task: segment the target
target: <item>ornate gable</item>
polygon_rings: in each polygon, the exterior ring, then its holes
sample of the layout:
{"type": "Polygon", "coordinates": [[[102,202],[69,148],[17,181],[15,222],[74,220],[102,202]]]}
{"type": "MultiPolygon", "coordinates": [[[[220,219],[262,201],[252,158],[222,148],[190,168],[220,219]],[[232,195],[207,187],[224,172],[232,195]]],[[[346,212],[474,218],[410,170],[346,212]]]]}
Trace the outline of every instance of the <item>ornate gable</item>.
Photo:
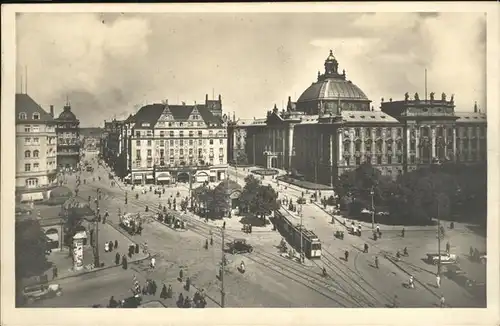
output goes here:
{"type": "Polygon", "coordinates": [[[163,110],[163,111],[157,121],[156,126],[157,127],[164,127],[166,126],[168,122],[170,122],[174,121],[174,118],[171,111],[170,110],[168,104],[166,104],[163,110]]]}
{"type": "Polygon", "coordinates": [[[196,104],[195,104],[188,118],[188,120],[193,121],[203,121],[203,119],[200,114],[200,112],[199,112],[196,104]]]}

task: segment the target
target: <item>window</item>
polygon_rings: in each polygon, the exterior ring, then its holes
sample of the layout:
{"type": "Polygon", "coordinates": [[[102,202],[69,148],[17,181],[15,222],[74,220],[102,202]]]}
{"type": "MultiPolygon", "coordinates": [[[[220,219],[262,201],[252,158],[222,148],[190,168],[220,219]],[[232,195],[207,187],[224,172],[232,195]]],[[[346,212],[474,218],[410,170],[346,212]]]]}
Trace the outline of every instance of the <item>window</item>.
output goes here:
{"type": "Polygon", "coordinates": [[[410,150],[414,151],[415,149],[415,145],[416,145],[414,140],[413,139],[410,143],[410,150]]]}
{"type": "Polygon", "coordinates": [[[392,151],[393,147],[393,146],[392,142],[388,142],[387,141],[386,146],[387,151],[392,151]]]}
{"type": "Polygon", "coordinates": [[[31,127],[28,125],[24,127],[24,131],[28,133],[31,132],[31,127]]]}
{"type": "Polygon", "coordinates": [[[38,171],[39,167],[39,163],[34,163],[33,165],[33,169],[34,171],[38,171]]]}
{"type": "Polygon", "coordinates": [[[34,125],[33,128],[33,132],[40,132],[40,127],[38,125],[34,125]]]}
{"type": "Polygon", "coordinates": [[[416,156],[412,155],[410,157],[410,162],[411,164],[415,164],[415,157],[416,156]]]}
{"type": "Polygon", "coordinates": [[[33,152],[33,156],[34,158],[38,158],[39,156],[39,151],[38,150],[34,150],[33,152]]]}
{"type": "Polygon", "coordinates": [[[382,150],[382,141],[378,140],[380,141],[377,141],[376,146],[376,150],[379,152],[383,151],[382,150]]]}
{"type": "Polygon", "coordinates": [[[25,164],[25,170],[26,172],[30,172],[31,170],[31,165],[32,164],[29,163],[25,164]]]}
{"type": "Polygon", "coordinates": [[[30,158],[31,156],[31,152],[28,150],[26,150],[24,154],[25,158],[30,158]]]}
{"type": "Polygon", "coordinates": [[[26,120],[27,116],[26,113],[22,112],[19,114],[19,119],[22,120],[26,120]]]}
{"type": "Polygon", "coordinates": [[[169,142],[170,146],[174,146],[174,140],[170,140],[169,142]]]}
{"type": "Polygon", "coordinates": [[[202,141],[200,138],[198,141],[198,145],[201,146],[202,145],[202,141]]]}
{"type": "Polygon", "coordinates": [[[213,139],[210,139],[209,141],[210,145],[213,145],[213,139]]]}
{"type": "Polygon", "coordinates": [[[377,156],[377,164],[380,164],[378,165],[382,164],[382,156],[378,155],[380,156],[377,156]]]}
{"type": "Polygon", "coordinates": [[[152,155],[152,151],[153,150],[149,149],[147,151],[147,156],[149,159],[152,155]]]}
{"type": "Polygon", "coordinates": [[[198,149],[198,156],[201,157],[202,157],[202,149],[200,149],[202,148],[198,149]]]}
{"type": "Polygon", "coordinates": [[[198,131],[198,137],[202,137],[202,133],[203,135],[202,131],[198,131]]]}
{"type": "Polygon", "coordinates": [[[346,158],[345,156],[346,165],[350,165],[350,158],[348,155],[346,158]]]}
{"type": "Polygon", "coordinates": [[[160,158],[163,158],[164,156],[164,149],[160,149],[159,154],[160,152],[160,158]]]}
{"type": "Polygon", "coordinates": [[[140,137],[140,131],[136,131],[135,135],[137,136],[135,137],[140,137]]]}
{"type": "Polygon", "coordinates": [[[179,155],[182,156],[184,155],[184,150],[181,148],[179,151],[179,155]]]}
{"type": "Polygon", "coordinates": [[[174,131],[170,131],[169,134],[170,137],[174,137],[174,131]]]}
{"type": "Polygon", "coordinates": [[[25,181],[26,187],[37,187],[38,185],[38,179],[36,178],[30,178],[25,181]]]}
{"type": "Polygon", "coordinates": [[[180,141],[179,139],[179,144],[180,146],[184,146],[184,143],[182,139],[180,141]]]}
{"type": "Polygon", "coordinates": [[[189,141],[189,145],[192,146],[194,145],[194,142],[191,138],[189,141]]]}
{"type": "Polygon", "coordinates": [[[25,138],[25,144],[31,144],[31,138],[25,138]]]}
{"type": "Polygon", "coordinates": [[[140,140],[136,140],[136,146],[139,147],[140,147],[141,143],[141,141],[140,140]]]}
{"type": "Polygon", "coordinates": [[[402,155],[398,155],[397,157],[397,161],[398,163],[402,163],[402,155]]]}
{"type": "Polygon", "coordinates": [[[170,156],[174,156],[174,149],[170,149],[170,156]]]}
{"type": "Polygon", "coordinates": [[[397,145],[397,149],[398,151],[402,151],[402,146],[403,148],[402,143],[403,142],[398,142],[397,145]]]}
{"type": "Polygon", "coordinates": [[[194,132],[193,131],[189,131],[189,137],[193,137],[194,136],[194,132]]]}
{"type": "Polygon", "coordinates": [[[223,138],[220,138],[220,145],[223,145],[223,138]]]}
{"type": "Polygon", "coordinates": [[[179,137],[182,137],[180,138],[184,137],[184,132],[181,130],[179,133],[179,137]]]}
{"type": "Polygon", "coordinates": [[[152,141],[150,140],[147,141],[147,145],[149,148],[152,144],[152,141]]]}
{"type": "Polygon", "coordinates": [[[211,129],[209,132],[209,137],[213,137],[213,132],[211,129]]]}
{"type": "Polygon", "coordinates": [[[372,150],[372,146],[371,142],[366,142],[365,145],[365,151],[367,152],[371,152],[372,150]]]}
{"type": "Polygon", "coordinates": [[[392,157],[393,156],[389,155],[387,157],[387,162],[388,164],[392,164],[392,157]]]}
{"type": "Polygon", "coordinates": [[[371,132],[370,128],[365,128],[365,137],[367,138],[371,137],[371,132]]]}
{"type": "Polygon", "coordinates": [[[189,148],[189,155],[192,156],[193,154],[193,149],[191,148],[189,148]]]}
{"type": "Polygon", "coordinates": [[[159,145],[161,146],[159,147],[164,147],[164,140],[160,140],[159,145]]]}
{"type": "Polygon", "coordinates": [[[355,128],[354,132],[355,130],[355,136],[358,137],[360,136],[360,129],[359,128],[355,128]]]}
{"type": "Polygon", "coordinates": [[[360,165],[361,164],[361,160],[360,157],[356,157],[355,161],[356,165],[360,165]]]}
{"type": "Polygon", "coordinates": [[[382,129],[378,128],[376,130],[376,135],[377,137],[381,137],[381,130],[382,129]]]}
{"type": "Polygon", "coordinates": [[[152,136],[152,130],[147,130],[147,136],[150,137],[152,136]]]}
{"type": "Polygon", "coordinates": [[[223,148],[219,148],[219,155],[223,155],[224,151],[224,149],[223,148]]]}
{"type": "Polygon", "coordinates": [[[160,137],[165,137],[165,132],[164,131],[160,131],[160,137]]]}
{"type": "Polygon", "coordinates": [[[359,152],[361,149],[361,142],[357,141],[355,143],[355,151],[359,152]]]}
{"type": "Polygon", "coordinates": [[[35,144],[39,144],[39,138],[35,137],[34,139],[33,137],[33,143],[35,144]]]}
{"type": "Polygon", "coordinates": [[[212,148],[210,148],[210,155],[213,155],[214,153],[214,149],[212,148]]]}
{"type": "Polygon", "coordinates": [[[33,116],[33,120],[39,120],[40,118],[40,114],[38,113],[34,113],[33,116]]]}

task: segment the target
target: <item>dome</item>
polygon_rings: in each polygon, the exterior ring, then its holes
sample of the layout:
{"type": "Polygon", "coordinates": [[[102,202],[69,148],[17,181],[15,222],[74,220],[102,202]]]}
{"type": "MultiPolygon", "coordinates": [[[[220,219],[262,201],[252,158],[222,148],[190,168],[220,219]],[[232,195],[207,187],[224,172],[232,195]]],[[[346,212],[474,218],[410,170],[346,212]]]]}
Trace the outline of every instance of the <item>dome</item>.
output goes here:
{"type": "Polygon", "coordinates": [[[332,49],[324,63],[325,71],[324,75],[318,72],[318,80],[315,82],[304,91],[297,101],[297,103],[304,102],[322,100],[356,100],[369,101],[369,100],[363,91],[357,86],[350,81],[346,79],[345,71],[343,71],[341,75],[338,71],[338,63],[334,55],[332,49]]]}
{"type": "Polygon", "coordinates": [[[63,112],[61,112],[58,118],[60,120],[77,120],[77,119],[73,112],[71,112],[71,107],[69,106],[65,106],[63,112]]]}
{"type": "Polygon", "coordinates": [[[318,100],[336,100],[340,98],[341,100],[348,99],[369,101],[367,97],[361,89],[350,81],[339,79],[327,78],[314,83],[304,91],[297,101],[297,103],[318,100]]]}

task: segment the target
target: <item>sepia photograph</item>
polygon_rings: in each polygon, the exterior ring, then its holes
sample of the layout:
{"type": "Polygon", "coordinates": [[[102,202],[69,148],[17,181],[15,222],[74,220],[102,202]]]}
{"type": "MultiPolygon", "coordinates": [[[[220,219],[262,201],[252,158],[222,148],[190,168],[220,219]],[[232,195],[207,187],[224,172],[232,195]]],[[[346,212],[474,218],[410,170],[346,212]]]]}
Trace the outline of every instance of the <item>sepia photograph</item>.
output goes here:
{"type": "Polygon", "coordinates": [[[498,265],[498,247],[488,249],[492,212],[488,205],[497,176],[491,174],[491,155],[497,156],[498,121],[492,121],[488,87],[488,73],[497,71],[488,63],[488,16],[485,11],[421,10],[411,12],[343,11],[251,11],[246,12],[154,10],[73,10],[69,4],[63,10],[18,10],[12,20],[14,35],[12,100],[7,121],[13,133],[2,145],[2,156],[12,156],[12,171],[2,176],[2,196],[10,192],[13,219],[1,234],[11,233],[13,279],[6,281],[13,289],[13,308],[245,308],[388,308],[388,313],[401,308],[430,308],[452,315],[456,308],[487,308],[498,303],[498,297],[489,297],[487,271],[491,258],[498,265]],[[11,178],[12,188],[5,185],[4,176],[11,178]]]}

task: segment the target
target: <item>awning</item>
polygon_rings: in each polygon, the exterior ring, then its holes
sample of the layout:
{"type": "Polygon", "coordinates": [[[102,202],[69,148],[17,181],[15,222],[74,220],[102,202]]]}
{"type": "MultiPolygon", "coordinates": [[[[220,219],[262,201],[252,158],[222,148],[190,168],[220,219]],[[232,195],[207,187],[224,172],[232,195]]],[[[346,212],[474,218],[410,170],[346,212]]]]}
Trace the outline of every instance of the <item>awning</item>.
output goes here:
{"type": "Polygon", "coordinates": [[[160,181],[167,181],[171,180],[171,176],[170,173],[166,172],[162,173],[157,176],[157,180],[160,181]]]}
{"type": "Polygon", "coordinates": [[[85,231],[79,231],[81,232],[77,232],[73,238],[77,237],[76,238],[78,239],[85,238],[87,238],[87,232],[85,231]]]}
{"type": "Polygon", "coordinates": [[[59,240],[59,234],[57,233],[52,233],[50,234],[46,234],[46,236],[50,243],[51,242],[58,242],[59,240]]]}
{"type": "Polygon", "coordinates": [[[217,173],[217,171],[213,171],[211,169],[210,173],[210,176],[216,177],[217,173]]]}
{"type": "Polygon", "coordinates": [[[43,200],[43,193],[39,192],[35,192],[33,193],[26,193],[21,195],[21,202],[33,201],[38,200],[43,200]]]}
{"type": "Polygon", "coordinates": [[[147,174],[146,179],[151,180],[149,179],[154,179],[153,175],[148,175],[147,174]]]}
{"type": "Polygon", "coordinates": [[[141,180],[142,179],[142,175],[136,175],[138,174],[134,175],[134,180],[141,180]]]}

